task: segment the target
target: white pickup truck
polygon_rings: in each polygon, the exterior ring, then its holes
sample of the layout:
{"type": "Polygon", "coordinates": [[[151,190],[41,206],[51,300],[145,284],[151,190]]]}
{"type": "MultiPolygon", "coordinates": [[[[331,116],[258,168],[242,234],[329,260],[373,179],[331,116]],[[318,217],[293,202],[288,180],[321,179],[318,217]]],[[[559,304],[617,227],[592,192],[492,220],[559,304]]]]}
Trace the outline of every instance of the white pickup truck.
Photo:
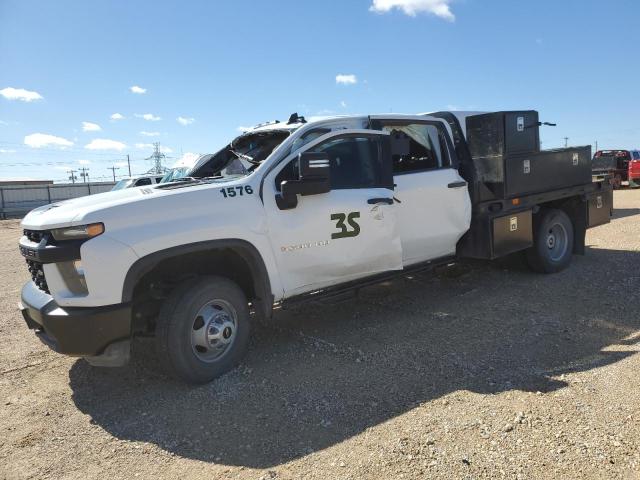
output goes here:
{"type": "Polygon", "coordinates": [[[18,243],[33,278],[22,289],[21,308],[27,324],[43,342],[62,354],[85,357],[96,366],[118,366],[128,362],[131,340],[137,335],[155,336],[159,359],[167,370],[187,382],[207,382],[230,369],[244,356],[253,319],[270,319],[274,307],[329,296],[342,296],[372,282],[465,257],[492,259],[522,250],[535,272],[557,272],[569,264],[572,254],[583,254],[586,228],[610,221],[612,194],[609,184],[591,182],[591,147],[540,151],[538,114],[534,111],[483,113],[441,112],[417,115],[382,115],[339,117],[310,122],[294,113],[288,121],[259,125],[235,139],[216,154],[203,156],[184,179],[174,182],[112,192],[60,202],[32,210],[23,221],[24,234],[18,243]]]}

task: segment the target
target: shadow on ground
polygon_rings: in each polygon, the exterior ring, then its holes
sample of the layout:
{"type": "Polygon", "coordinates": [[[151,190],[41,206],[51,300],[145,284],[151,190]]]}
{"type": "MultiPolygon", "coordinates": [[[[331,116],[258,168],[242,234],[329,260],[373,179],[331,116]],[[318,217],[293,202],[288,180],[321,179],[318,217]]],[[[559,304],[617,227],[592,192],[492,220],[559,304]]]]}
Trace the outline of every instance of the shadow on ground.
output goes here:
{"type": "Polygon", "coordinates": [[[640,284],[638,273],[622,267],[638,261],[638,253],[590,249],[585,257],[576,257],[570,270],[551,276],[534,275],[519,269],[507,269],[504,263],[475,263],[437,274],[424,274],[365,289],[359,299],[337,305],[312,305],[282,313],[272,328],[257,327],[249,354],[241,367],[207,386],[187,387],[154,372],[153,366],[138,361],[121,370],[95,370],[79,359],[70,370],[70,382],[76,407],[117,438],[151,442],[177,455],[207,461],[261,468],[275,466],[342,441],[431,400],[461,389],[486,394],[515,390],[548,392],[567,386],[556,378],[562,373],[592,369],[624,359],[634,351],[603,351],[603,347],[635,342],[626,338],[640,327],[640,319],[630,297],[616,294],[640,284]]]}
{"type": "Polygon", "coordinates": [[[636,215],[640,215],[640,209],[636,208],[630,208],[624,209],[615,208],[613,212],[613,219],[616,219],[623,218],[636,215]]]}

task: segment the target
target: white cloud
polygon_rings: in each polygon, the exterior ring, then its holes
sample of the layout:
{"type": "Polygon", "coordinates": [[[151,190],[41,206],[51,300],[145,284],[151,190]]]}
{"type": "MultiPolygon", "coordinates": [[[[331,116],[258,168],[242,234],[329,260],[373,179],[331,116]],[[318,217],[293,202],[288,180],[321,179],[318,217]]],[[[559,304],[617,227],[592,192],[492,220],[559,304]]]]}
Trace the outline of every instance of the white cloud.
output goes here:
{"type": "Polygon", "coordinates": [[[9,100],[17,100],[27,102],[44,99],[38,92],[22,89],[18,89],[10,87],[6,87],[0,91],[0,95],[9,100]]]}
{"type": "Polygon", "coordinates": [[[148,89],[135,85],[130,87],[130,91],[133,93],[138,94],[145,94],[147,90],[148,89]]]}
{"type": "Polygon", "coordinates": [[[195,119],[190,117],[184,117],[180,116],[176,118],[177,122],[184,126],[190,125],[191,124],[195,122],[195,119]]]}
{"type": "Polygon", "coordinates": [[[98,124],[90,122],[84,122],[83,120],[82,125],[82,130],[86,132],[91,132],[100,131],[102,130],[100,126],[98,124]]]}
{"type": "Polygon", "coordinates": [[[121,120],[125,118],[122,114],[118,113],[115,113],[110,116],[110,118],[111,120],[116,121],[121,120]]]}
{"type": "Polygon", "coordinates": [[[155,137],[160,135],[160,133],[158,132],[140,131],[139,134],[143,136],[151,137],[155,137]]]}
{"type": "Polygon", "coordinates": [[[419,13],[426,13],[434,15],[449,21],[454,21],[455,17],[450,8],[451,0],[374,0],[369,10],[378,13],[385,13],[390,11],[395,8],[400,10],[407,15],[414,17],[419,13]]]}
{"type": "Polygon", "coordinates": [[[107,139],[94,139],[88,144],[84,148],[91,150],[114,150],[121,151],[126,148],[126,144],[118,141],[107,139]]]}
{"type": "Polygon", "coordinates": [[[157,121],[161,120],[161,117],[157,116],[154,115],[150,113],[145,113],[147,114],[135,114],[134,116],[138,118],[143,118],[144,120],[151,121],[157,121]]]}
{"type": "Polygon", "coordinates": [[[24,137],[24,144],[32,148],[56,147],[63,148],[74,146],[72,142],[64,138],[52,135],[39,133],[34,133],[24,137]]]}
{"type": "Polygon", "coordinates": [[[343,108],[347,108],[347,104],[344,100],[340,102],[340,106],[343,108]]]}
{"type": "Polygon", "coordinates": [[[353,85],[357,83],[357,79],[356,75],[352,74],[340,74],[336,75],[335,80],[337,84],[349,85],[353,85]]]}
{"type": "Polygon", "coordinates": [[[85,160],[81,159],[82,160],[78,160],[78,163],[81,165],[89,165],[91,162],[89,160],[85,160]]]}
{"type": "Polygon", "coordinates": [[[16,153],[16,150],[12,149],[6,149],[0,148],[0,153],[4,154],[15,153],[16,153]]]}

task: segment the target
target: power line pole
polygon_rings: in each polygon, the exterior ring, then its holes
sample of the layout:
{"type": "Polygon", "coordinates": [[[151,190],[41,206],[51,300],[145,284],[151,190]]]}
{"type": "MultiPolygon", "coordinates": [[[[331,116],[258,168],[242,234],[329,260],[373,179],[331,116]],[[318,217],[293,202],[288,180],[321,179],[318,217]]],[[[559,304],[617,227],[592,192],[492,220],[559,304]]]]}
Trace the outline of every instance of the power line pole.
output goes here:
{"type": "Polygon", "coordinates": [[[569,137],[563,137],[565,141],[565,143],[564,147],[567,148],[568,146],[568,141],[569,137]]]}
{"type": "Polygon", "coordinates": [[[127,154],[127,158],[128,170],[129,177],[131,177],[131,171],[130,158],[129,154],[127,154]]]}
{"type": "Polygon", "coordinates": [[[595,144],[595,150],[597,153],[598,149],[598,142],[596,139],[595,144]]]}
{"type": "Polygon", "coordinates": [[[69,179],[70,180],[71,180],[74,185],[77,177],[76,178],[75,173],[78,171],[76,170],[69,170],[66,172],[70,174],[69,179]]]}
{"type": "Polygon", "coordinates": [[[154,167],[152,168],[153,172],[149,172],[152,173],[160,174],[164,173],[165,169],[162,164],[162,159],[166,158],[165,154],[160,151],[160,143],[155,141],[154,145],[154,151],[152,155],[145,160],[154,160],[154,167]]]}
{"type": "Polygon", "coordinates": [[[115,183],[116,179],[116,176],[115,171],[119,169],[119,167],[111,166],[113,167],[108,167],[108,169],[112,170],[113,176],[113,180],[115,183]]]}
{"type": "Polygon", "coordinates": [[[80,176],[81,177],[83,178],[83,183],[87,183],[89,180],[89,175],[88,173],[89,169],[85,167],[80,168],[81,171],[80,176]]]}

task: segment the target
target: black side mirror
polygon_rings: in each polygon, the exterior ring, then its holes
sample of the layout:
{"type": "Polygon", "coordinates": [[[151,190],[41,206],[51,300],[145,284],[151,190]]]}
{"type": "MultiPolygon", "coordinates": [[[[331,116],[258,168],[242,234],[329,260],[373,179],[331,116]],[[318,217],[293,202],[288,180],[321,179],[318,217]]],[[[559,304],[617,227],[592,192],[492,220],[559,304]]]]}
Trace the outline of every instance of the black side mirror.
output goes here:
{"type": "Polygon", "coordinates": [[[298,202],[297,195],[313,195],[327,193],[330,191],[330,162],[327,154],[320,152],[305,152],[298,155],[298,180],[286,180],[281,183],[280,188],[280,192],[276,196],[276,202],[278,207],[282,210],[295,208],[298,202]]]}

